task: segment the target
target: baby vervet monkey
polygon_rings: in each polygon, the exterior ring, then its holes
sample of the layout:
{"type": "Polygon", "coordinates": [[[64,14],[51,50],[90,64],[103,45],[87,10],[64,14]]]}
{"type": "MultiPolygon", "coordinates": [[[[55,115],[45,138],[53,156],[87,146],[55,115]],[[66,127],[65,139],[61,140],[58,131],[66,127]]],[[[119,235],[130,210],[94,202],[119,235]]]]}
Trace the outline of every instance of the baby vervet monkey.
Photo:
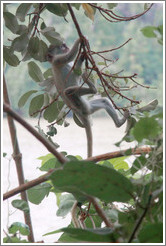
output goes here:
{"type": "MultiPolygon", "coordinates": [[[[55,87],[62,98],[64,102],[76,115],[85,127],[87,138],[88,157],[92,157],[92,134],[89,116],[99,109],[105,109],[106,111],[113,120],[116,126],[119,127],[123,125],[126,121],[129,118],[130,114],[128,110],[124,111],[124,115],[120,118],[118,114],[110,100],[106,98],[101,98],[92,100],[88,100],[83,97],[85,95],[92,94],[96,94],[97,91],[94,85],[89,79],[87,73],[82,73],[82,75],[78,75],[78,71],[77,73],[76,70],[80,70],[85,56],[81,53],[79,56],[73,69],[69,63],[74,60],[77,54],[82,41],[79,37],[75,42],[72,48],[70,50],[64,43],[60,45],[51,45],[48,50],[46,58],[52,65],[53,74],[55,87]],[[84,84],[87,84],[88,87],[85,87],[84,84]]],[[[72,220],[75,227],[85,227],[81,223],[77,218],[77,208],[78,202],[75,202],[72,209],[72,220]]],[[[150,107],[155,103],[156,105],[156,101],[150,103],[150,107]]]]}
{"type": "Polygon", "coordinates": [[[84,126],[86,131],[87,139],[87,147],[88,157],[92,157],[92,132],[90,123],[89,116],[99,109],[105,109],[110,116],[113,120],[116,126],[119,127],[123,125],[129,116],[129,112],[124,110],[124,115],[120,118],[117,113],[112,104],[107,98],[103,98],[91,100],[88,100],[83,97],[85,95],[92,94],[96,94],[97,91],[94,85],[89,79],[87,73],[83,73],[82,75],[78,75],[76,71],[81,69],[82,64],[84,60],[84,55],[80,54],[73,69],[69,63],[74,60],[78,52],[79,45],[81,44],[81,40],[79,37],[75,42],[72,48],[70,50],[64,43],[60,45],[51,45],[48,50],[46,58],[52,65],[54,80],[55,85],[58,92],[62,98],[64,102],[73,112],[77,116],[84,126]],[[85,87],[84,84],[87,84],[88,87],[85,87]]]}

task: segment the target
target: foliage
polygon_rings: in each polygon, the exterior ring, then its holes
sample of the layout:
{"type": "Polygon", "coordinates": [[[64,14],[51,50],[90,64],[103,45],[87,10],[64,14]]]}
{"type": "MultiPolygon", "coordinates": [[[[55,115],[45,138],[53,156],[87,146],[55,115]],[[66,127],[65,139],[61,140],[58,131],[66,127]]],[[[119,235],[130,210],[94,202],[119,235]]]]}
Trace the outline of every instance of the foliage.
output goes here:
{"type": "MultiPolygon", "coordinates": [[[[63,232],[58,241],[59,242],[98,242],[125,243],[129,242],[146,243],[162,243],[163,239],[162,228],[163,217],[162,216],[162,206],[163,202],[162,191],[163,163],[162,156],[163,152],[162,147],[162,110],[159,106],[155,111],[134,114],[130,119],[127,133],[124,137],[117,145],[118,147],[124,141],[129,142],[136,141],[136,146],[149,145],[154,149],[151,153],[134,156],[134,160],[132,164],[128,162],[128,157],[133,157],[130,150],[124,156],[118,157],[108,160],[93,162],[82,160],[82,157],[66,155],[68,153],[62,153],[70,160],[62,166],[56,157],[49,153],[38,158],[42,162],[39,168],[41,172],[49,172],[53,169],[56,169],[47,176],[47,181],[30,188],[27,192],[29,201],[34,204],[38,205],[52,192],[57,198],[58,209],[57,216],[64,217],[70,212],[74,203],[78,200],[78,217],[80,221],[83,215],[82,224],[86,228],[73,228],[73,223],[64,228],[55,231],[48,232],[45,236],[57,233],[63,232]],[[94,206],[89,204],[89,199],[95,196],[101,208],[112,223],[113,228],[102,227],[102,220],[98,214],[94,206]]],[[[64,39],[58,31],[54,27],[47,25],[45,20],[39,16],[52,15],[65,20],[68,15],[68,9],[66,3],[47,3],[43,4],[33,3],[22,3],[17,6],[15,15],[10,10],[10,6],[4,4],[4,13],[5,29],[13,37],[5,41],[3,55],[8,70],[10,65],[15,68],[20,67],[22,63],[26,63],[29,77],[34,81],[36,88],[32,88],[24,93],[18,101],[19,108],[23,108],[29,100],[29,116],[34,117],[39,116],[39,123],[41,114],[49,123],[55,123],[66,126],[65,118],[68,113],[68,110],[57,93],[52,78],[52,72],[46,65],[40,66],[46,61],[45,57],[47,50],[49,44],[58,44],[62,43],[64,39]],[[26,16],[29,15],[29,23],[26,16]]],[[[28,226],[20,222],[14,222],[8,229],[8,233],[4,239],[4,243],[26,243],[27,241],[21,239],[22,235],[29,235],[29,230],[28,226]]],[[[93,21],[97,13],[97,9],[89,4],[72,3],[71,6],[79,13],[83,10],[83,19],[86,25],[85,17],[89,21],[93,21]]],[[[140,30],[145,37],[156,38],[161,45],[162,41],[162,25],[157,26],[159,27],[151,26],[144,27],[140,30]]],[[[46,134],[40,127],[38,123],[37,129],[43,137],[53,143],[56,149],[59,145],[53,142],[52,137],[57,134],[57,128],[52,124],[50,125],[46,134]]],[[[12,206],[29,214],[29,206],[25,201],[17,199],[12,201],[12,206]]],[[[117,37],[113,36],[112,41],[116,43],[116,38],[118,39],[121,34],[120,27],[111,25],[115,33],[120,33],[117,37]]],[[[111,14],[119,4],[108,3],[106,6],[111,14]]],[[[99,90],[104,97],[105,92],[99,83],[98,77],[93,76],[93,78],[99,86],[99,90]]],[[[126,86],[132,77],[126,78],[124,75],[122,84],[126,86]]],[[[115,85],[118,86],[120,78],[116,79],[109,80],[115,85]]],[[[107,37],[101,37],[102,45],[107,45],[107,37]]],[[[120,71],[116,70],[114,75],[119,76],[120,71]]],[[[103,63],[98,63],[101,70],[103,69],[103,63]]],[[[110,94],[114,99],[115,95],[111,90],[110,94]]],[[[104,30],[111,29],[109,24],[104,30]]],[[[126,53],[124,53],[124,59],[126,64],[126,53]]],[[[94,44],[101,41],[95,39],[94,44]]],[[[121,56],[119,49],[116,54],[121,56]]],[[[147,3],[143,9],[148,9],[147,3]]],[[[99,34],[102,28],[99,28],[97,33],[99,34]]],[[[128,62],[125,67],[130,68],[128,62]]],[[[76,124],[80,124],[75,117],[76,124]]],[[[148,51],[148,55],[151,51],[152,47],[148,51]]],[[[104,64],[107,68],[106,59],[104,64]]],[[[107,76],[110,71],[106,71],[107,76]]],[[[139,60],[143,61],[142,56],[139,60]]],[[[116,69],[113,65],[112,70],[116,69]]],[[[131,93],[133,98],[136,96],[131,93]]]]}
{"type": "MultiPolygon", "coordinates": [[[[114,51],[111,58],[113,59],[120,58],[117,63],[111,65],[111,71],[117,73],[117,64],[120,71],[123,67],[125,72],[129,71],[138,73],[142,83],[149,84],[156,86],[159,90],[152,90],[148,91],[148,96],[147,101],[157,95],[161,105],[162,101],[162,48],[156,45],[155,39],[150,39],[144,38],[140,31],[144,26],[149,24],[149,22],[158,23],[154,26],[160,26],[162,22],[162,14],[160,10],[161,6],[160,4],[156,4],[151,10],[151,15],[144,16],[137,21],[126,22],[122,22],[114,24],[106,23],[101,15],[96,12],[95,15],[95,20],[93,24],[89,18],[84,22],[85,17],[83,9],[80,4],[73,4],[77,16],[83,32],[88,38],[94,51],[113,48],[117,45],[119,45],[129,37],[133,37],[133,40],[121,50],[114,51]],[[90,33],[87,29],[87,24],[90,28],[90,33]],[[127,63],[125,58],[129,56],[127,63]],[[141,43],[141,53],[139,48],[141,43]]],[[[70,47],[77,35],[72,26],[71,21],[66,25],[62,17],[51,14],[49,14],[49,22],[47,18],[48,11],[44,10],[40,13],[42,18],[38,21],[42,29],[44,26],[43,20],[46,22],[47,28],[43,31],[39,29],[41,33],[39,40],[43,41],[48,47],[49,43],[48,40],[45,36],[53,37],[53,42],[57,42],[57,40],[61,40],[64,38],[58,36],[58,32],[64,37],[70,47]],[[56,30],[52,27],[55,26],[56,30]]],[[[9,80],[9,85],[13,93],[12,94],[11,101],[15,109],[17,109],[18,101],[22,94],[30,90],[42,90],[38,83],[34,83],[28,75],[26,64],[28,63],[27,54],[24,63],[20,62],[18,68],[14,70],[14,67],[6,66],[6,75],[9,80]],[[12,82],[14,78],[15,83],[12,82]],[[24,80],[24,87],[22,85],[24,80]]],[[[28,26],[28,17],[26,15],[29,8],[29,13],[32,13],[32,7],[38,7],[33,4],[27,4],[23,3],[20,8],[18,4],[6,5],[5,11],[8,12],[16,13],[16,18],[22,16],[22,21],[25,19],[25,22],[18,22],[21,23],[22,32],[24,32],[23,37],[25,36],[27,29],[24,30],[25,26],[28,26]],[[21,13],[22,9],[24,10],[22,15],[21,13]]],[[[19,36],[12,33],[4,26],[5,33],[4,34],[4,43],[8,48],[13,45],[8,39],[8,36],[19,47],[25,45],[24,52],[18,52],[15,48],[10,49],[10,60],[11,62],[13,52],[15,57],[24,54],[27,48],[27,43],[30,39],[28,36],[28,41],[24,42],[24,38],[22,41],[15,39],[19,36]]],[[[143,4],[127,4],[117,5],[117,10],[123,14],[126,15],[132,14],[135,10],[139,12],[143,6],[143,4]]],[[[132,93],[137,96],[140,100],[145,98],[146,91],[144,90],[139,94],[137,90],[133,90],[132,93]]],[[[20,110],[24,115],[28,115],[28,108],[29,102],[20,110]]],[[[48,68],[48,65],[43,62],[40,66],[43,71],[48,68]]],[[[43,54],[45,49],[39,46],[39,49],[43,54]]],[[[69,14],[67,14],[66,19],[70,20],[69,14]]],[[[32,21],[33,15],[29,15],[32,21]]]]}

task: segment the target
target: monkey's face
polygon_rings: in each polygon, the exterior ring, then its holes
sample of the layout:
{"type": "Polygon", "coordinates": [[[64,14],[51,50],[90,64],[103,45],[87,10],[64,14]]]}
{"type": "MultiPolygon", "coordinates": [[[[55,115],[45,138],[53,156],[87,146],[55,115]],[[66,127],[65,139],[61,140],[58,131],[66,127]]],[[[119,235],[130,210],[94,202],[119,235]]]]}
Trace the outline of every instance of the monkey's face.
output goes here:
{"type": "Polygon", "coordinates": [[[54,56],[61,54],[67,53],[69,50],[69,49],[65,43],[64,43],[60,45],[50,45],[48,49],[47,55],[46,56],[46,60],[50,62],[51,62],[54,56]]]}

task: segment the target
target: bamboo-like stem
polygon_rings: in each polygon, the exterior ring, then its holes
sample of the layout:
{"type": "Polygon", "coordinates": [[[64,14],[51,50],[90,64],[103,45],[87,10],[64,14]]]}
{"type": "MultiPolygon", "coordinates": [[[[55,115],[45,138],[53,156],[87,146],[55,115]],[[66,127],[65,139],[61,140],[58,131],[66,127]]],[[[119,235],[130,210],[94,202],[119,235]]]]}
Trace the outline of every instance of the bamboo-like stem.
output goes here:
{"type": "MultiPolygon", "coordinates": [[[[17,137],[17,134],[14,122],[12,117],[8,115],[7,116],[7,117],[10,133],[13,149],[13,158],[15,162],[18,179],[19,185],[25,184],[24,183],[24,174],[22,162],[22,155],[20,151],[19,145],[17,137]]],[[[34,242],[34,238],[33,229],[32,225],[30,212],[28,213],[22,212],[24,213],[24,217],[25,223],[29,226],[30,234],[28,235],[28,239],[30,242],[34,242]]],[[[3,76],[3,92],[4,100],[9,106],[10,104],[10,102],[8,94],[6,82],[4,74],[3,76]]],[[[26,195],[26,190],[23,190],[21,193],[21,199],[27,202],[28,204],[27,193],[26,195]]]]}

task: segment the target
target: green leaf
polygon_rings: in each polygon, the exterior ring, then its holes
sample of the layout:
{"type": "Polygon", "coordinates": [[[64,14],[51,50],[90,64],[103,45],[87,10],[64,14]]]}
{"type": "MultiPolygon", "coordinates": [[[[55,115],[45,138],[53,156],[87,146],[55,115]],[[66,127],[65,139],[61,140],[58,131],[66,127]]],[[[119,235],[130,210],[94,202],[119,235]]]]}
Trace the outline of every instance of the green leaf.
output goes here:
{"type": "Polygon", "coordinates": [[[139,156],[141,157],[137,157],[137,158],[132,165],[131,169],[130,170],[130,171],[132,175],[138,171],[143,167],[144,167],[147,161],[147,159],[143,156],[139,156]]]}
{"type": "Polygon", "coordinates": [[[36,159],[42,160],[42,161],[41,165],[45,165],[43,164],[50,159],[54,158],[56,157],[52,154],[50,153],[44,156],[39,157],[36,159]]]}
{"type": "Polygon", "coordinates": [[[20,52],[24,51],[27,46],[29,40],[27,34],[28,33],[25,33],[20,36],[14,39],[11,46],[12,46],[12,49],[18,52],[20,52]]]}
{"type": "Polygon", "coordinates": [[[11,236],[13,237],[10,236],[6,236],[8,237],[3,238],[3,243],[23,243],[21,244],[25,243],[29,243],[28,242],[27,240],[22,240],[17,237],[11,236]]]}
{"type": "Polygon", "coordinates": [[[18,66],[20,62],[17,56],[13,54],[11,50],[9,48],[5,47],[3,47],[3,55],[4,59],[10,66],[14,66],[14,67],[18,66]]]}
{"type": "Polygon", "coordinates": [[[44,79],[43,75],[40,69],[36,63],[34,62],[29,62],[28,65],[28,71],[30,76],[34,81],[38,82],[42,82],[44,79]]]}
{"type": "Polygon", "coordinates": [[[39,54],[38,52],[39,57],[39,61],[43,62],[46,61],[46,54],[48,51],[48,47],[46,43],[42,40],[40,40],[39,45],[39,54]]]}
{"type": "MultiPolygon", "coordinates": [[[[44,236],[47,235],[49,235],[57,233],[64,232],[69,235],[69,236],[71,240],[70,242],[72,242],[72,239],[74,239],[74,241],[78,240],[78,242],[101,242],[110,242],[108,243],[114,242],[116,241],[115,236],[110,228],[105,228],[89,229],[85,229],[67,228],[62,228],[62,229],[45,234],[44,236]]],[[[64,240],[63,242],[65,242],[64,240]]]]}
{"type": "Polygon", "coordinates": [[[114,222],[118,221],[118,210],[116,209],[106,209],[105,211],[107,218],[109,218],[112,223],[116,223],[114,222]]]}
{"type": "Polygon", "coordinates": [[[81,5],[81,3],[70,3],[71,5],[72,6],[76,8],[78,11],[81,5]]]}
{"type": "Polygon", "coordinates": [[[28,45],[28,51],[32,56],[33,58],[33,54],[37,54],[39,50],[39,38],[37,37],[31,37],[28,45]]]}
{"type": "Polygon", "coordinates": [[[16,17],[22,22],[26,21],[25,20],[25,18],[32,5],[32,3],[21,3],[17,9],[16,12],[16,17]]]}
{"type": "Polygon", "coordinates": [[[59,45],[63,43],[63,40],[59,33],[55,32],[55,29],[52,27],[47,27],[43,29],[42,28],[41,32],[50,43],[54,45],[59,45]]]}
{"type": "Polygon", "coordinates": [[[159,132],[159,126],[157,120],[152,117],[147,117],[140,119],[135,125],[134,130],[133,128],[133,132],[135,139],[139,142],[140,142],[144,139],[151,139],[157,136],[159,132]]]}
{"type": "Polygon", "coordinates": [[[26,201],[18,199],[17,199],[15,200],[14,200],[11,202],[13,207],[14,207],[25,212],[25,213],[29,213],[30,210],[29,209],[28,203],[26,201]]]}
{"type": "Polygon", "coordinates": [[[23,235],[29,235],[30,231],[28,225],[25,224],[20,222],[16,222],[12,223],[12,224],[9,228],[9,232],[10,234],[14,234],[18,231],[23,235]]]}
{"type": "Polygon", "coordinates": [[[47,135],[52,136],[56,135],[57,134],[57,130],[54,126],[50,126],[49,128],[49,132],[48,130],[47,135]]]}
{"type": "Polygon", "coordinates": [[[29,110],[29,115],[33,117],[35,117],[39,114],[38,113],[34,113],[37,111],[41,109],[44,103],[44,95],[42,94],[40,95],[39,95],[33,98],[30,103],[29,110]]]}
{"type": "Polygon", "coordinates": [[[50,3],[46,4],[46,9],[52,13],[59,16],[64,16],[62,17],[66,16],[66,15],[68,11],[67,5],[63,3],[64,4],[60,3],[50,3]]]}
{"type": "Polygon", "coordinates": [[[57,211],[56,215],[59,216],[63,217],[67,215],[71,210],[74,203],[76,201],[73,195],[71,194],[64,194],[66,195],[61,195],[60,200],[59,209],[57,211]]]}
{"type": "Polygon", "coordinates": [[[59,101],[57,102],[52,103],[46,110],[45,110],[43,115],[44,119],[45,119],[50,123],[54,121],[57,117],[64,104],[63,102],[59,101]]]}
{"type": "Polygon", "coordinates": [[[46,70],[43,75],[44,75],[44,78],[47,79],[48,77],[52,77],[53,76],[52,69],[53,68],[50,68],[46,70]]]}
{"type": "Polygon", "coordinates": [[[150,3],[145,3],[144,6],[144,10],[147,10],[149,7],[150,3]]]}
{"type": "Polygon", "coordinates": [[[12,13],[8,12],[4,12],[3,15],[5,21],[5,25],[9,30],[15,34],[16,34],[19,29],[19,27],[17,19],[12,13]]]}
{"type": "Polygon", "coordinates": [[[162,35],[163,35],[163,25],[159,25],[157,28],[158,32],[162,35]]]}
{"type": "Polygon", "coordinates": [[[6,157],[7,153],[3,153],[3,157],[6,157]]]}
{"type": "Polygon", "coordinates": [[[19,108],[23,107],[29,98],[32,94],[37,92],[37,90],[33,90],[29,91],[22,95],[20,99],[19,98],[18,106],[19,108]]]}
{"type": "Polygon", "coordinates": [[[147,26],[143,28],[142,27],[141,31],[145,37],[152,38],[156,37],[156,34],[154,32],[157,28],[153,26],[147,26]]]}
{"type": "Polygon", "coordinates": [[[61,165],[57,160],[55,157],[53,158],[51,158],[45,162],[44,163],[39,169],[42,171],[46,171],[46,172],[50,170],[51,169],[57,168],[61,166],[61,165]]]}
{"type": "Polygon", "coordinates": [[[112,9],[118,5],[118,3],[107,3],[108,8],[111,9],[112,9]]]}
{"type": "Polygon", "coordinates": [[[46,195],[47,197],[52,186],[48,183],[43,183],[41,184],[40,184],[36,186],[34,186],[34,187],[27,190],[28,198],[28,200],[32,203],[36,204],[37,205],[41,203],[41,202],[45,197],[46,195]]]}
{"type": "Polygon", "coordinates": [[[20,35],[25,34],[27,35],[28,31],[28,29],[26,25],[19,25],[19,28],[16,34],[20,35]]]}
{"type": "Polygon", "coordinates": [[[92,162],[78,161],[72,161],[65,164],[63,169],[54,171],[49,177],[53,183],[54,187],[60,189],[58,190],[65,191],[71,193],[75,196],[89,195],[92,196],[97,197],[102,200],[107,202],[111,202],[116,201],[123,202],[127,201],[131,198],[131,194],[133,190],[133,186],[130,181],[130,180],[125,177],[121,174],[115,170],[104,166],[93,164],[92,162]]]}
{"type": "Polygon", "coordinates": [[[113,158],[108,161],[113,165],[116,170],[121,169],[127,170],[129,168],[128,163],[124,160],[128,157],[126,156],[122,156],[124,157],[113,158]]]}
{"type": "Polygon", "coordinates": [[[138,237],[141,243],[163,243],[163,224],[161,223],[156,223],[154,224],[150,224],[143,226],[143,227],[140,232],[139,231],[138,237]]]}

